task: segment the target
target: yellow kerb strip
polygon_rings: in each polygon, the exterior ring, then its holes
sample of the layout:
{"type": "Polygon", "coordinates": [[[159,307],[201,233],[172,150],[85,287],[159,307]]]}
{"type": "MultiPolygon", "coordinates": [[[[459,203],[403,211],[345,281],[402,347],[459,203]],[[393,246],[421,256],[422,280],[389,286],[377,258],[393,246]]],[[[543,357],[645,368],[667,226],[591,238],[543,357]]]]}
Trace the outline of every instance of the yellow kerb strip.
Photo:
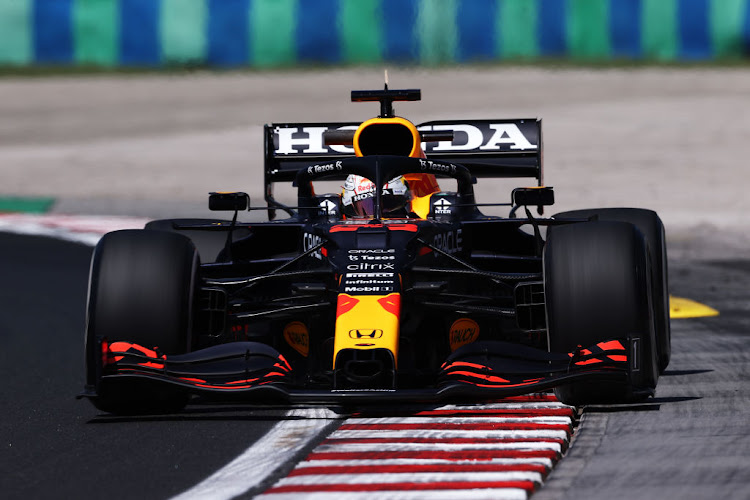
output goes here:
{"type": "Polygon", "coordinates": [[[705,317],[718,316],[720,312],[706,305],[689,299],[672,296],[670,296],[670,318],[675,319],[705,317]]]}

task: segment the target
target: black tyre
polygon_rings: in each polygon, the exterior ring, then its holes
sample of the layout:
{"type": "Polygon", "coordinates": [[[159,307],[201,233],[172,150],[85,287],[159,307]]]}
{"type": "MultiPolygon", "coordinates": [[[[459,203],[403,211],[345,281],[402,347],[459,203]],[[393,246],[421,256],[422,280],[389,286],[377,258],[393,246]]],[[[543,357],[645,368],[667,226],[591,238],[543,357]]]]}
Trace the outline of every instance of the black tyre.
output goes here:
{"type": "Polygon", "coordinates": [[[637,227],[643,235],[648,249],[651,262],[651,278],[656,334],[656,346],[660,373],[664,373],[669,363],[671,356],[671,334],[668,283],[668,269],[665,231],[664,226],[657,213],[651,210],[632,208],[603,208],[569,211],[557,214],[553,217],[557,219],[568,218],[589,218],[594,216],[601,221],[618,221],[630,223],[637,227]]]}
{"type": "Polygon", "coordinates": [[[573,405],[604,402],[626,402],[641,399],[653,393],[658,377],[656,354],[654,346],[654,323],[651,311],[651,295],[649,263],[643,235],[633,225],[621,222],[584,222],[554,228],[549,235],[543,254],[545,291],[550,351],[571,352],[578,346],[588,347],[605,340],[627,337],[634,334],[641,338],[641,364],[627,383],[579,381],[555,388],[555,393],[561,401],[573,405]]]}
{"type": "MultiPolygon", "coordinates": [[[[207,219],[184,218],[180,219],[162,219],[148,222],[144,229],[178,233],[190,238],[198,251],[202,262],[206,263],[215,262],[221,258],[221,254],[225,247],[227,238],[227,232],[223,230],[189,229],[178,229],[179,226],[185,226],[203,224],[207,225],[221,223],[229,225],[230,221],[207,219]]],[[[239,227],[234,230],[233,235],[234,240],[247,236],[251,233],[247,228],[239,227]]]]}
{"type": "Polygon", "coordinates": [[[100,410],[118,413],[133,413],[177,410],[187,403],[187,395],[169,389],[151,390],[147,387],[124,384],[106,387],[102,385],[98,371],[99,340],[133,342],[148,348],[156,348],[165,355],[187,353],[191,347],[192,312],[199,260],[195,247],[187,237],[174,233],[145,230],[126,230],[107,233],[97,245],[93,253],[90,277],[86,329],[86,350],[87,384],[95,388],[99,396],[93,402],[100,410]]]}

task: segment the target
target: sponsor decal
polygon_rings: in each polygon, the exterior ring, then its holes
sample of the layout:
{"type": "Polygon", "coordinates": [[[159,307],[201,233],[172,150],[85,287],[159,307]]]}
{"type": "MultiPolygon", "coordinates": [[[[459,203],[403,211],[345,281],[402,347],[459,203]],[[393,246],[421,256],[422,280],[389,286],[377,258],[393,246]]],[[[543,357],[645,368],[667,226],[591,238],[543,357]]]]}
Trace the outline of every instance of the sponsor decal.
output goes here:
{"type": "Polygon", "coordinates": [[[353,280],[347,280],[346,283],[348,285],[366,285],[383,284],[388,285],[394,282],[389,280],[365,279],[355,279],[353,280]]]}
{"type": "Polygon", "coordinates": [[[344,286],[344,293],[351,293],[374,292],[379,292],[390,293],[394,291],[394,286],[344,286]]]}
{"type": "Polygon", "coordinates": [[[473,320],[469,318],[461,318],[455,321],[454,321],[449,330],[449,340],[452,352],[453,351],[462,346],[474,342],[478,338],[480,330],[478,324],[473,320]]]}
{"type": "Polygon", "coordinates": [[[395,256],[391,255],[358,255],[349,255],[348,257],[350,261],[372,261],[395,260],[395,256]]]}
{"type": "Polygon", "coordinates": [[[397,250],[390,248],[392,249],[354,249],[348,250],[348,254],[384,254],[384,253],[388,254],[395,253],[397,250]]]}
{"type": "Polygon", "coordinates": [[[364,192],[366,193],[357,194],[351,197],[352,202],[362,201],[362,200],[370,198],[374,198],[375,194],[374,192],[364,192]]]}
{"type": "MultiPolygon", "coordinates": [[[[330,128],[326,126],[321,127],[310,126],[306,127],[276,127],[274,130],[277,136],[277,142],[278,146],[274,153],[283,155],[294,154],[325,154],[332,151],[338,153],[349,154],[354,155],[355,152],[353,147],[341,145],[333,145],[327,146],[324,144],[323,133],[330,128]]],[[[356,130],[357,126],[348,125],[340,127],[334,130],[356,130]]]]}
{"type": "Polygon", "coordinates": [[[437,152],[472,151],[476,150],[483,151],[534,150],[538,147],[531,143],[515,123],[496,123],[482,124],[481,128],[475,124],[456,124],[434,125],[419,126],[418,131],[452,131],[454,135],[454,141],[440,141],[435,144],[429,143],[423,143],[422,148],[426,153],[437,152]]]}
{"type": "Polygon", "coordinates": [[[337,204],[332,201],[327,199],[322,201],[321,201],[319,205],[320,209],[320,215],[338,215],[338,209],[337,204]]]}
{"type": "Polygon", "coordinates": [[[353,339],[377,339],[383,337],[383,330],[379,329],[355,329],[349,331],[349,337],[353,339]]]}
{"type": "Polygon", "coordinates": [[[451,174],[451,175],[455,175],[457,169],[456,165],[453,164],[437,163],[430,160],[425,160],[421,159],[419,160],[422,171],[428,171],[451,174]]]}
{"type": "Polygon", "coordinates": [[[395,273],[369,273],[363,272],[365,273],[346,273],[345,277],[348,279],[351,278],[395,278],[395,273]]]}
{"type": "MultiPolygon", "coordinates": [[[[478,123],[455,123],[418,126],[418,131],[452,131],[454,136],[453,141],[445,141],[422,143],[422,150],[427,153],[436,152],[484,151],[489,152],[536,150],[538,146],[532,143],[517,124],[512,122],[496,123],[476,122],[478,123]]],[[[328,130],[357,130],[357,125],[348,125],[340,127],[320,126],[288,127],[277,127],[273,130],[276,135],[276,144],[275,155],[293,155],[308,154],[312,155],[331,154],[341,154],[354,155],[354,148],[346,145],[324,145],[323,133],[328,130]]],[[[536,124],[529,122],[521,126],[536,128],[536,124]]],[[[531,140],[536,140],[536,132],[530,134],[531,140]]]]}
{"type": "Polygon", "coordinates": [[[318,165],[311,166],[306,169],[309,175],[342,170],[343,166],[340,160],[333,163],[318,165]]]}
{"type": "Polygon", "coordinates": [[[452,204],[446,198],[441,198],[433,203],[434,213],[437,215],[449,215],[452,210],[452,204]]]}
{"type": "Polygon", "coordinates": [[[434,236],[431,244],[444,252],[452,254],[460,251],[463,249],[462,244],[462,229],[458,229],[453,231],[449,231],[444,233],[439,233],[434,236]]]}
{"type": "Polygon", "coordinates": [[[365,271],[369,270],[378,271],[386,271],[391,270],[395,271],[395,264],[391,263],[381,263],[359,262],[360,263],[351,264],[347,265],[347,270],[352,271],[365,271]]]}
{"type": "MultiPolygon", "coordinates": [[[[303,251],[307,252],[308,251],[318,245],[323,241],[322,237],[314,234],[308,233],[303,233],[303,251]]],[[[324,259],[320,248],[314,252],[310,255],[320,260],[324,259]]]]}
{"type": "Polygon", "coordinates": [[[373,191],[375,188],[375,184],[365,178],[363,183],[356,184],[355,191],[358,195],[366,194],[371,196],[374,194],[373,191]]]}
{"type": "Polygon", "coordinates": [[[305,146],[301,153],[326,153],[327,151],[323,142],[323,134],[327,127],[301,127],[301,134],[298,134],[299,128],[295,127],[276,127],[274,131],[278,137],[278,147],[275,152],[278,154],[291,154],[300,153],[294,146],[305,146]],[[297,137],[293,136],[297,133],[297,137]]]}
{"type": "Polygon", "coordinates": [[[305,324],[298,321],[290,322],[284,327],[283,336],[287,343],[294,349],[303,356],[307,357],[309,353],[309,333],[305,324]]]}
{"type": "Polygon", "coordinates": [[[363,344],[374,344],[378,347],[387,349],[393,353],[395,359],[398,363],[399,303],[400,294],[396,293],[385,294],[358,294],[356,307],[345,313],[341,313],[345,304],[354,299],[351,295],[344,293],[339,293],[337,315],[336,319],[333,356],[331,360],[334,368],[337,355],[342,349],[352,348],[369,349],[376,347],[363,344]]]}
{"type": "MultiPolygon", "coordinates": [[[[363,293],[368,294],[388,294],[396,291],[398,286],[397,274],[393,272],[346,272],[342,278],[343,292],[357,294],[363,293]]],[[[381,262],[396,260],[391,249],[355,249],[348,251],[347,257],[351,263],[347,266],[349,270],[356,269],[393,269],[393,262],[381,262]]]]}

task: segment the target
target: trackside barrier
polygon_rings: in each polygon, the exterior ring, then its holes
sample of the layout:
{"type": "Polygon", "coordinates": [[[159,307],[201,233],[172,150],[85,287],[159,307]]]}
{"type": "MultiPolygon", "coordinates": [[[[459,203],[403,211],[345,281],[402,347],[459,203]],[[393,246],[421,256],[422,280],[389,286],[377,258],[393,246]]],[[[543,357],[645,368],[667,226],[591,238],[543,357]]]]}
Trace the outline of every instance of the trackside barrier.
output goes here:
{"type": "Polygon", "coordinates": [[[0,65],[72,65],[139,66],[183,65],[272,67],[311,64],[413,63],[425,65],[485,61],[569,58],[575,60],[641,59],[662,61],[742,58],[750,55],[750,0],[1,0],[0,5],[0,65]]]}

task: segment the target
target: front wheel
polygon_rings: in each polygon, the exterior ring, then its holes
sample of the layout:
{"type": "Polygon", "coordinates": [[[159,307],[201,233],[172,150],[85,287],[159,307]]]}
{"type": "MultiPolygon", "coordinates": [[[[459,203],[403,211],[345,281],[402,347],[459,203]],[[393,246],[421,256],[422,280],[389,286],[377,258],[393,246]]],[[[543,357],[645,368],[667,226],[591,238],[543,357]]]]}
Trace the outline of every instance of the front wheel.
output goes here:
{"type": "Polygon", "coordinates": [[[585,348],[610,339],[624,339],[631,335],[641,337],[641,352],[640,369],[632,374],[628,383],[577,381],[556,388],[555,393],[562,402],[573,405],[603,402],[628,402],[653,394],[658,377],[654,337],[649,262],[643,236],[632,224],[620,222],[583,222],[556,227],[550,232],[543,254],[545,292],[550,350],[556,352],[570,352],[581,346],[585,348]]]}
{"type": "Polygon", "coordinates": [[[601,221],[617,221],[631,223],[642,233],[649,254],[651,266],[651,282],[654,307],[656,334],[656,347],[660,373],[664,373],[670,361],[671,355],[671,334],[668,283],[668,269],[665,230],[662,222],[657,213],[651,210],[635,208],[601,208],[597,209],[586,209],[563,212],[554,215],[554,219],[577,218],[589,218],[593,217],[601,221]]]}
{"type": "Polygon", "coordinates": [[[101,342],[126,341],[167,354],[183,354],[190,350],[192,343],[192,315],[199,261],[196,249],[188,238],[180,234],[148,230],[123,230],[106,234],[98,243],[93,253],[89,285],[86,331],[86,368],[87,384],[96,390],[98,396],[92,400],[100,410],[116,413],[136,413],[180,410],[187,402],[187,395],[167,389],[151,389],[133,384],[106,385],[101,383],[101,342]]]}
{"type": "MultiPolygon", "coordinates": [[[[222,261],[228,233],[230,221],[211,219],[183,218],[181,219],[161,219],[148,222],[145,226],[146,230],[164,231],[183,235],[189,238],[193,243],[198,252],[203,263],[222,261]],[[218,229],[193,229],[189,227],[194,225],[214,226],[218,229]]],[[[246,237],[250,234],[250,230],[243,226],[233,228],[232,235],[233,242],[246,237]]]]}

